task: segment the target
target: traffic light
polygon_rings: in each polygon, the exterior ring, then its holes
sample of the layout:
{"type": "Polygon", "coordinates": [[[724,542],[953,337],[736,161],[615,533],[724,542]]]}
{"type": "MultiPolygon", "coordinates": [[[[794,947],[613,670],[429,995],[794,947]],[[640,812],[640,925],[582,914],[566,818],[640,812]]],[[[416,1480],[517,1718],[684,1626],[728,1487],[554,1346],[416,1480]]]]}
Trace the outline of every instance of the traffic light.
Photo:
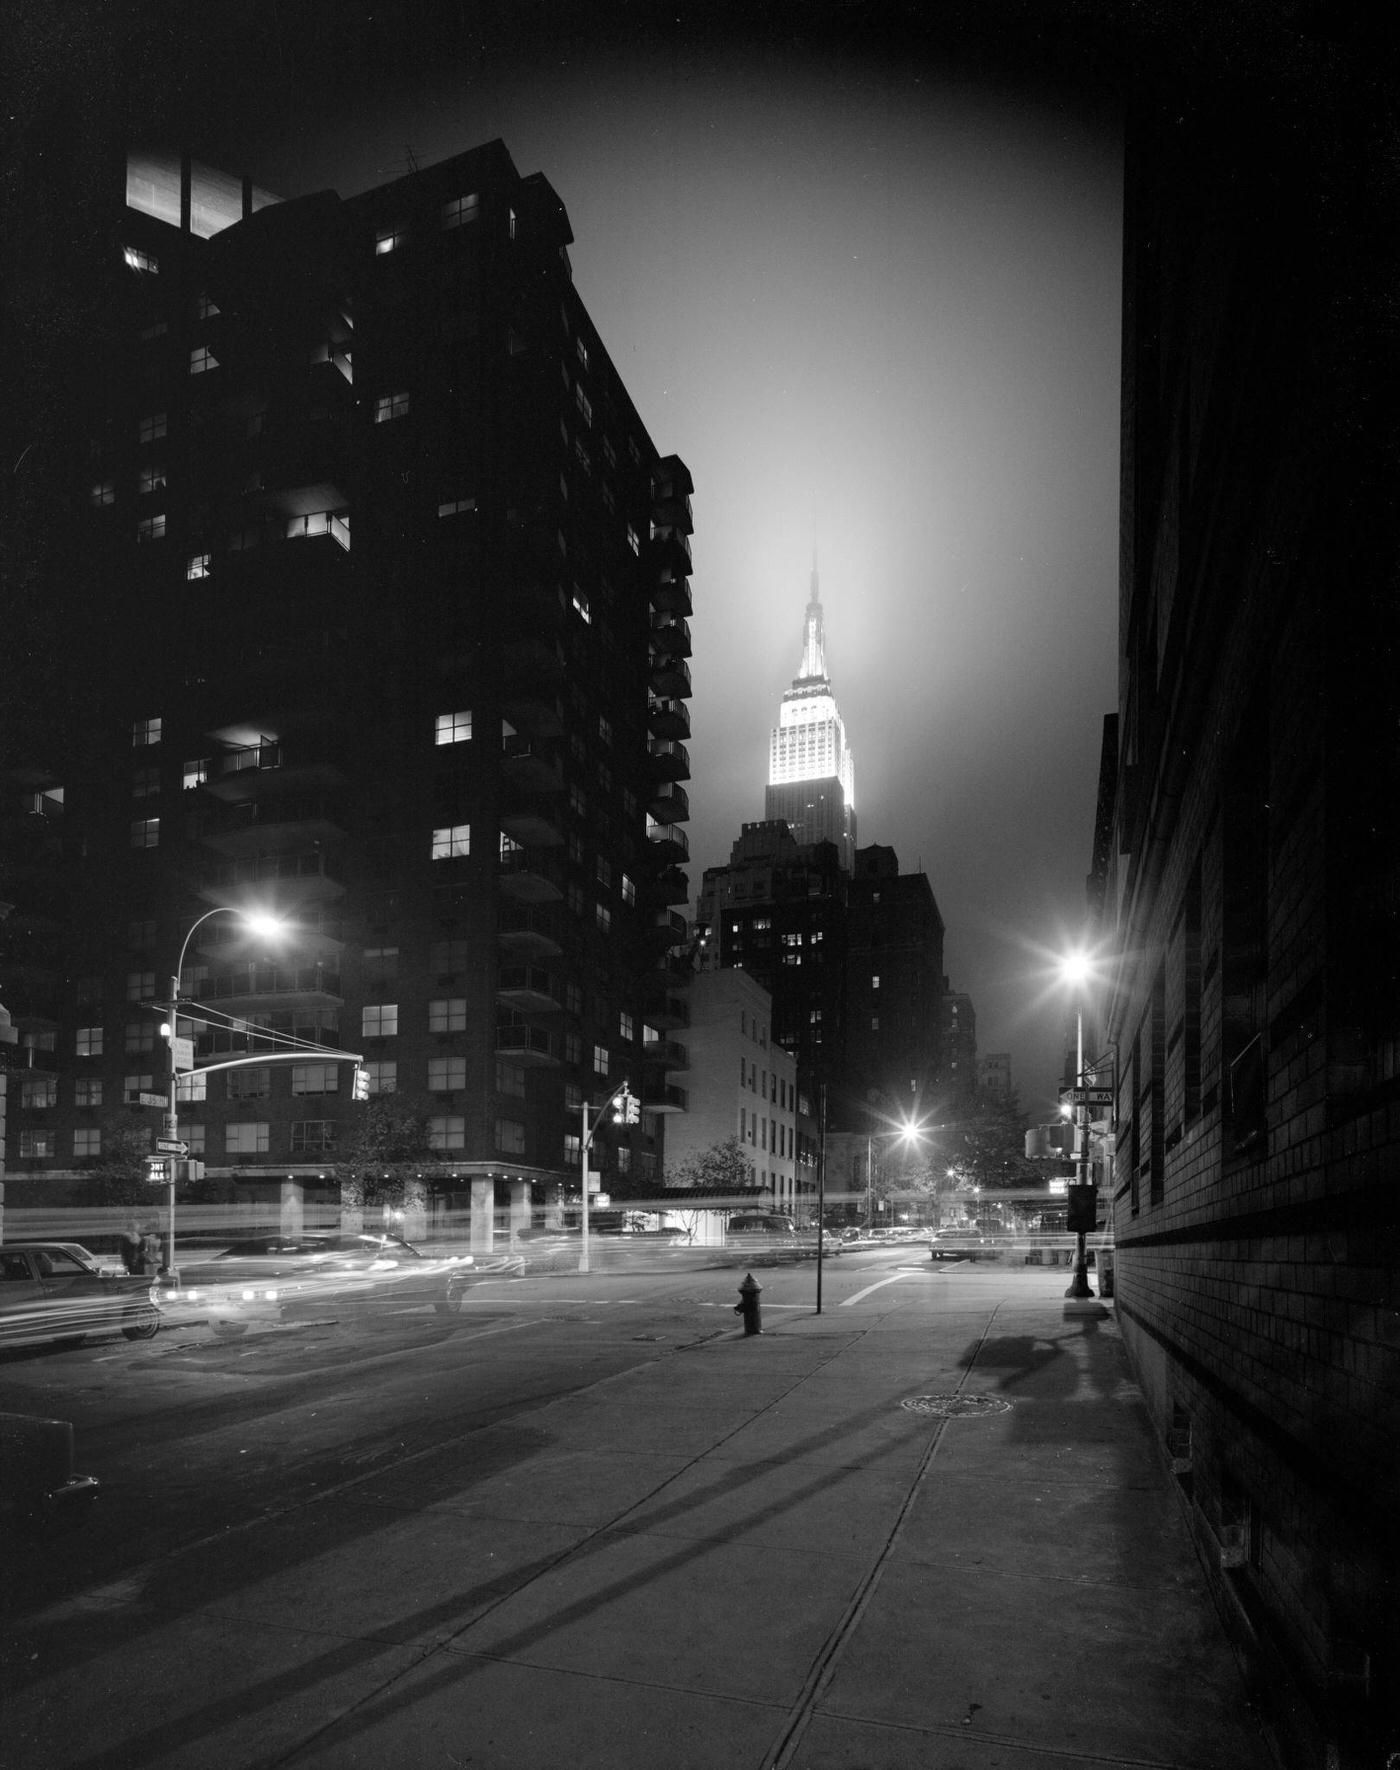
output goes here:
{"type": "Polygon", "coordinates": [[[614,1112],[615,1121],[622,1124],[635,1124],[639,1122],[641,1107],[640,1100],[630,1092],[630,1088],[625,1087],[618,1097],[614,1112]]]}
{"type": "Polygon", "coordinates": [[[202,1180],[205,1175],[205,1164],[197,1160],[180,1160],[175,1163],[175,1177],[178,1182],[188,1182],[202,1180]]]}
{"type": "Polygon", "coordinates": [[[357,1065],[353,1071],[352,1088],[352,1100],[359,1101],[367,1100],[370,1096],[369,1079],[368,1071],[365,1067],[357,1065]]]}

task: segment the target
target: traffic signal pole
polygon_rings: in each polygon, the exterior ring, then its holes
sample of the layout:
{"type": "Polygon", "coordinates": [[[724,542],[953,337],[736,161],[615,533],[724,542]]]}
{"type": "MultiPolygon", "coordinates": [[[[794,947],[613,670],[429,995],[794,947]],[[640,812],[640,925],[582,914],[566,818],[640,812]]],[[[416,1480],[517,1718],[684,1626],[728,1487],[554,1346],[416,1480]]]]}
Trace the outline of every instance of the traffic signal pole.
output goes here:
{"type": "Polygon", "coordinates": [[[582,1184],[581,1247],[578,1271],[582,1274],[590,1273],[590,1230],[589,1151],[598,1127],[610,1107],[622,1096],[627,1100],[626,1122],[634,1122],[640,1114],[632,1112],[632,1099],[628,1082],[625,1078],[596,1110],[592,1128],[589,1123],[589,1107],[586,1101],[581,1104],[582,1137],[581,1142],[582,1184]]]}

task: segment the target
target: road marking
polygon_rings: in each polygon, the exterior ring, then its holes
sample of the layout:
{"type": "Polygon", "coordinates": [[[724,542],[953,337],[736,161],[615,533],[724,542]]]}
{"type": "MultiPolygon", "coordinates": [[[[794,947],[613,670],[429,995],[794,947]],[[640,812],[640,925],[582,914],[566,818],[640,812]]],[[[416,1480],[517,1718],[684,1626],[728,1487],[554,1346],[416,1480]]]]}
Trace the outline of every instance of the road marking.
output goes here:
{"type": "Polygon", "coordinates": [[[922,1274],[925,1269],[921,1268],[901,1268],[892,1275],[877,1281],[842,1301],[841,1306],[851,1306],[886,1285],[896,1282],[905,1277],[922,1274]]]}

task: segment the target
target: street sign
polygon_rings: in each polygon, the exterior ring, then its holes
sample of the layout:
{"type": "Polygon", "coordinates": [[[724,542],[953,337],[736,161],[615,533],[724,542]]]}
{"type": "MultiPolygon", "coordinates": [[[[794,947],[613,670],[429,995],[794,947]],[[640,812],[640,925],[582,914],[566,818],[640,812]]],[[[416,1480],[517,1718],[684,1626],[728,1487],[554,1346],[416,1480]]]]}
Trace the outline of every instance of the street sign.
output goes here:
{"type": "Polygon", "coordinates": [[[173,1067],[177,1072],[184,1073],[192,1070],[194,1066],[194,1040],[186,1037],[173,1037],[170,1043],[173,1067]]]}
{"type": "Polygon", "coordinates": [[[1060,1101],[1079,1106],[1112,1106],[1114,1102],[1114,1089],[1107,1087],[1062,1087],[1059,1091],[1060,1101]]]}
{"type": "Polygon", "coordinates": [[[165,1095],[147,1091],[138,1091],[127,1095],[127,1104],[137,1106],[165,1109],[168,1105],[168,1101],[165,1095]]]}
{"type": "Polygon", "coordinates": [[[607,1208],[610,1204],[610,1194],[600,1191],[591,1194],[591,1201],[593,1206],[597,1208],[607,1208]]]}
{"type": "Polygon", "coordinates": [[[179,1157],[188,1157],[191,1147],[187,1141],[178,1139],[165,1138],[155,1140],[155,1149],[158,1154],[179,1157]]]}

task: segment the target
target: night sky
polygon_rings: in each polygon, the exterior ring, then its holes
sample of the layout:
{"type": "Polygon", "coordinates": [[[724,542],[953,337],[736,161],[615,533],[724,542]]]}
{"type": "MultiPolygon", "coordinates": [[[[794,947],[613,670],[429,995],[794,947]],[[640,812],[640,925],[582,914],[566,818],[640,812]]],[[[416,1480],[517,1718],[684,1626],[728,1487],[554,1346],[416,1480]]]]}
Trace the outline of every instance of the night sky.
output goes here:
{"type": "Polygon", "coordinates": [[[1050,1116],[1063,1045],[1063,1001],[1046,990],[1046,952],[1073,943],[1081,921],[1104,714],[1115,709],[1121,170],[1118,55],[1091,4],[702,7],[271,3],[257,0],[211,19],[205,6],[152,4],[114,30],[112,7],[19,8],[30,119],[65,104],[96,136],[178,146],[287,197],[330,186],[346,196],[499,135],[522,173],[544,172],[570,213],[575,282],[659,450],[683,455],[695,479],[691,880],[725,859],[742,822],[762,818],[769,732],[798,660],[813,548],[819,559],[831,676],[854,754],[859,842],[893,845],[904,868],[924,867],[947,925],[946,972],[976,1004],[981,1050],[1010,1050],[1022,1104],[1034,1119],[1050,1116]]]}

